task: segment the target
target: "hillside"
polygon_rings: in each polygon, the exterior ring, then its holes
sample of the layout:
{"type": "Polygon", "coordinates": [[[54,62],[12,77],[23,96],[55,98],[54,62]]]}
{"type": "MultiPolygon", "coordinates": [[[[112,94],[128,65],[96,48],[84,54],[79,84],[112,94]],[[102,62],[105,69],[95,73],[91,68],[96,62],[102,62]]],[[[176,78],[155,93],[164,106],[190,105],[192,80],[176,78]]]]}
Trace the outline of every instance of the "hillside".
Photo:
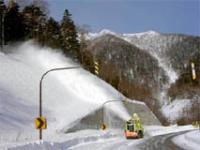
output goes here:
{"type": "MultiPolygon", "coordinates": [[[[130,80],[137,85],[140,85],[141,88],[144,88],[144,84],[146,89],[150,91],[150,88],[158,86],[157,76],[156,76],[152,73],[150,73],[150,70],[154,70],[156,72],[160,72],[162,75],[162,79],[160,79],[164,82],[167,78],[164,74],[164,70],[158,66],[158,61],[146,52],[115,36],[107,34],[101,37],[94,39],[88,46],[86,50],[86,53],[90,53],[94,56],[93,60],[94,59],[100,63],[100,77],[105,78],[105,80],[109,82],[114,86],[120,88],[120,86],[123,86],[124,80],[127,80],[127,82],[130,80]],[[109,76],[115,76],[114,79],[109,76]],[[146,85],[147,82],[150,84],[146,85]],[[144,59],[139,59],[141,58],[146,58],[144,59]],[[120,81],[123,80],[123,82],[120,81]]],[[[139,97],[142,94],[138,94],[139,97]]],[[[126,92],[128,91],[123,91],[126,92]]]]}
{"type": "Polygon", "coordinates": [[[159,63],[164,69],[168,75],[170,79],[169,84],[172,85],[169,90],[169,94],[174,100],[176,97],[183,98],[192,98],[190,93],[197,94],[197,96],[200,92],[200,88],[199,84],[200,80],[199,75],[200,77],[200,37],[191,36],[176,34],[163,34],[152,31],[142,34],[123,34],[123,38],[127,41],[135,45],[140,48],[145,50],[159,61],[159,63]],[[197,75],[197,81],[194,83],[192,83],[191,76],[191,68],[190,63],[194,61],[197,75]],[[178,87],[179,91],[173,93],[178,87]],[[189,90],[193,88],[195,90],[189,90]]]}
{"type": "MultiPolygon", "coordinates": [[[[186,118],[185,112],[179,112],[185,107],[189,100],[191,105],[197,102],[200,94],[200,78],[199,80],[200,72],[200,37],[174,34],[162,34],[154,31],[132,34],[118,34],[108,30],[103,30],[99,33],[88,33],[85,38],[89,40],[88,45],[84,52],[89,53],[87,60],[90,60],[90,65],[93,65],[94,60],[100,62],[100,72],[99,76],[124,94],[130,98],[137,99],[145,102],[157,115],[164,123],[169,122],[175,122],[182,117],[186,118]],[[171,112],[165,113],[165,106],[170,107],[174,105],[172,102],[176,103],[177,99],[181,107],[177,108],[176,112],[180,113],[179,117],[170,119],[168,115],[171,112]],[[192,82],[190,62],[194,62],[197,76],[197,80],[192,82]],[[163,114],[165,119],[163,121],[163,114]],[[185,100],[187,101],[180,101],[185,100]]],[[[187,113],[191,113],[193,106],[191,106],[187,113]]],[[[190,122],[193,120],[190,116],[190,122]]],[[[195,115],[194,119],[198,117],[195,115]]],[[[188,120],[183,122],[188,122],[188,120]]]]}
{"type": "MultiPolygon", "coordinates": [[[[39,103],[39,82],[43,73],[52,68],[77,66],[80,65],[67,58],[61,53],[55,50],[40,47],[31,41],[12,47],[6,47],[10,50],[6,53],[0,52],[0,109],[0,150],[2,143],[29,141],[38,139],[38,133],[34,126],[34,118],[38,117],[39,103]]],[[[83,129],[83,125],[79,124],[80,120],[92,114],[96,111],[102,111],[103,107],[104,107],[104,111],[108,111],[115,116],[123,127],[124,120],[129,119],[133,112],[150,117],[154,120],[159,123],[155,118],[155,117],[144,103],[134,101],[132,102],[141,108],[133,109],[128,112],[120,100],[126,99],[123,95],[102,80],[82,68],[82,67],[75,70],[68,70],[50,73],[44,78],[42,94],[43,115],[47,120],[47,130],[44,131],[44,138],[52,139],[52,137],[59,137],[59,134],[64,134],[69,129],[75,126],[79,125],[79,129],[83,129]],[[111,103],[105,107],[102,105],[109,100],[114,100],[119,101],[116,103],[111,103]],[[142,112],[140,109],[146,110],[142,112]]],[[[101,113],[99,116],[100,119],[92,122],[92,123],[99,131],[100,127],[99,120],[103,117],[101,113]]],[[[87,121],[87,129],[93,129],[87,121]]],[[[108,115],[106,115],[111,118],[110,120],[112,125],[112,118],[108,115]]],[[[144,118],[146,121],[148,118],[144,118]]]]}

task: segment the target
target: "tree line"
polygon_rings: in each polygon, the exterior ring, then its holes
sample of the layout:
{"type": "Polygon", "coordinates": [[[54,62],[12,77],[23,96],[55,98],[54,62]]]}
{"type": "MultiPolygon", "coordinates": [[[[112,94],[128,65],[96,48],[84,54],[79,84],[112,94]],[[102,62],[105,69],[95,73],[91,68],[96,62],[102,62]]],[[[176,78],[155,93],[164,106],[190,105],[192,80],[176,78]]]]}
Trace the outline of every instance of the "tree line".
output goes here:
{"type": "Polygon", "coordinates": [[[7,6],[4,1],[5,0],[0,0],[0,44],[2,46],[5,44],[33,39],[43,46],[47,46],[52,48],[61,49],[63,53],[74,58],[80,58],[80,44],[77,38],[77,30],[73,20],[72,19],[70,12],[66,9],[63,14],[62,21],[58,22],[52,17],[48,17],[47,13],[42,7],[35,4],[36,0],[32,2],[26,6],[22,9],[17,2],[13,0],[9,0],[7,6]]]}

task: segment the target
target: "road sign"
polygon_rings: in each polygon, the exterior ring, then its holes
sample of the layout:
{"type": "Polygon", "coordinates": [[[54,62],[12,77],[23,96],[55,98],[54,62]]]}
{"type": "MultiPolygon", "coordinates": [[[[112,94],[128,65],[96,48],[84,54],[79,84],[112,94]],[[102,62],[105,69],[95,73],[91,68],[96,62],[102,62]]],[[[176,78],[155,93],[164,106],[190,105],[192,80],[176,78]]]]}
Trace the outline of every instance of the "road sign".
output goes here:
{"type": "Polygon", "coordinates": [[[47,127],[47,123],[45,118],[43,117],[37,117],[39,118],[35,118],[35,128],[38,129],[46,129],[47,127]]]}
{"type": "Polygon", "coordinates": [[[102,124],[101,127],[102,130],[104,130],[108,127],[104,124],[102,124]]]}

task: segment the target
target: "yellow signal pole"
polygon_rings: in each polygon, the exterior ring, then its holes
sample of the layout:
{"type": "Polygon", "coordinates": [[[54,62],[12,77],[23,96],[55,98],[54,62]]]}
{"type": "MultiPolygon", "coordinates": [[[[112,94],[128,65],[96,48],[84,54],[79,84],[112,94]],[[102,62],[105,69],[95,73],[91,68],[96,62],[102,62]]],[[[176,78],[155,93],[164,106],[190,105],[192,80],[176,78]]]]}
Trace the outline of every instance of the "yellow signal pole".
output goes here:
{"type": "Polygon", "coordinates": [[[195,63],[193,62],[191,62],[191,67],[192,71],[191,69],[192,73],[192,80],[196,80],[197,76],[196,76],[195,63]]]}
{"type": "Polygon", "coordinates": [[[94,67],[96,76],[97,75],[99,75],[99,63],[96,61],[94,61],[94,67]]]}

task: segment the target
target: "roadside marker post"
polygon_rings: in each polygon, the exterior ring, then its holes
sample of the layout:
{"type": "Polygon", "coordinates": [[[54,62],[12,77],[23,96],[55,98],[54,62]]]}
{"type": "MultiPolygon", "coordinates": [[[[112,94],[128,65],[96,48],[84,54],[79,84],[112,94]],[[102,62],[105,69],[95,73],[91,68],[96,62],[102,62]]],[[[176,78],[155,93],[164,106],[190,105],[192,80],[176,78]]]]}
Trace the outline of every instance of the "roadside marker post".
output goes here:
{"type": "Polygon", "coordinates": [[[99,63],[96,61],[94,61],[94,67],[96,76],[97,75],[99,75],[99,63]]]}
{"type": "Polygon", "coordinates": [[[39,118],[35,118],[35,128],[38,129],[46,129],[47,127],[47,125],[46,118],[42,117],[37,117],[39,118]]]}

